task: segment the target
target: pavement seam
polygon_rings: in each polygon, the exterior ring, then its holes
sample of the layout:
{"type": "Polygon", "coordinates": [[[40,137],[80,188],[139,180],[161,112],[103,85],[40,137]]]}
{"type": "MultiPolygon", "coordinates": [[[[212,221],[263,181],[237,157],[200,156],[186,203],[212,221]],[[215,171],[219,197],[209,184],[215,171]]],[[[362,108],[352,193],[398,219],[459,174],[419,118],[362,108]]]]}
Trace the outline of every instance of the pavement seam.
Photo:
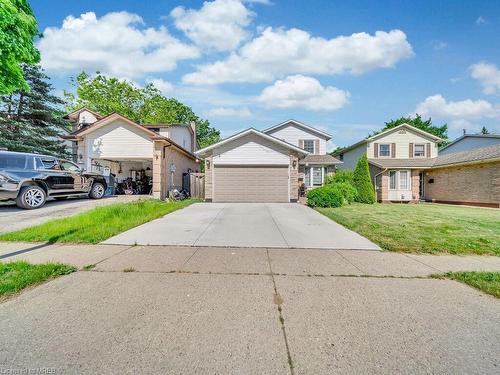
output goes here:
{"type": "Polygon", "coordinates": [[[405,257],[426,266],[439,272],[444,272],[444,271],[435,267],[425,263],[417,259],[415,259],[411,257],[407,254],[403,254],[405,257]]]}
{"type": "Polygon", "coordinates": [[[368,273],[357,266],[357,265],[352,262],[346,257],[341,253],[340,254],[339,250],[335,250],[337,254],[347,262],[357,269],[363,274],[364,274],[368,273]]]}
{"type": "Polygon", "coordinates": [[[270,275],[273,284],[274,292],[274,296],[275,302],[278,306],[277,310],[278,310],[279,319],[284,340],[286,350],[287,354],[287,362],[289,366],[290,374],[295,375],[293,361],[287,336],[286,332],[285,321],[283,315],[281,306],[283,302],[281,297],[278,292],[272,268],[271,261],[268,249],[266,249],[268,263],[270,275]]]}
{"type": "Polygon", "coordinates": [[[199,251],[199,247],[195,247],[195,250],[194,251],[182,265],[178,270],[181,271],[183,266],[184,268],[187,264],[195,254],[199,251]]]}
{"type": "Polygon", "coordinates": [[[115,256],[119,255],[128,250],[132,248],[137,247],[136,245],[131,245],[124,249],[99,261],[98,262],[93,264],[95,268],[98,264],[99,264],[115,256]]]}
{"type": "Polygon", "coordinates": [[[290,244],[287,241],[285,237],[275,219],[273,215],[272,214],[271,210],[270,210],[268,205],[265,206],[272,220],[285,243],[288,247],[289,248],[291,248],[290,244]]]}
{"type": "Polygon", "coordinates": [[[206,232],[213,223],[218,217],[225,208],[225,206],[223,206],[220,210],[210,222],[203,231],[196,239],[191,246],[198,246],[198,242],[201,238],[206,232]]]}

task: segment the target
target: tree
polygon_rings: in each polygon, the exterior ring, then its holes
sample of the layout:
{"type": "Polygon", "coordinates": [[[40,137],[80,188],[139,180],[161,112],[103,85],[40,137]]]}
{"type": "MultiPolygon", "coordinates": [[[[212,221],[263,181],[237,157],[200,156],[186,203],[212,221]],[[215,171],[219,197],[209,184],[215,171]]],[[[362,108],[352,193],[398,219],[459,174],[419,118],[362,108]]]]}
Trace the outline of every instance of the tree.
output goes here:
{"type": "Polygon", "coordinates": [[[432,119],[430,118],[424,121],[417,113],[415,117],[402,117],[395,120],[391,120],[385,123],[385,127],[379,132],[374,132],[371,136],[375,135],[381,132],[395,127],[405,123],[427,132],[441,138],[446,141],[448,137],[447,133],[448,127],[446,123],[440,126],[436,126],[432,124],[432,119]]]}
{"type": "Polygon", "coordinates": [[[368,162],[367,156],[365,153],[358,161],[356,167],[354,171],[353,180],[354,186],[358,193],[356,197],[356,202],[373,204],[375,201],[375,195],[373,185],[371,179],[368,162]]]}
{"type": "Polygon", "coordinates": [[[21,67],[23,71],[23,78],[27,82],[29,90],[21,90],[11,94],[3,96],[0,103],[0,146],[12,151],[35,152],[67,157],[69,151],[60,137],[71,129],[70,124],[63,119],[63,100],[51,93],[53,89],[48,77],[39,65],[29,65],[23,64],[21,67]]]}
{"type": "Polygon", "coordinates": [[[486,127],[484,125],[481,130],[480,134],[486,135],[490,134],[486,127]]]}
{"type": "Polygon", "coordinates": [[[72,82],[76,89],[75,93],[65,91],[65,95],[69,103],[68,110],[74,110],[82,107],[86,107],[103,115],[107,115],[113,112],[119,113],[141,124],[166,123],[176,123],[187,124],[191,121],[195,121],[197,126],[197,139],[200,147],[205,147],[220,140],[220,132],[211,126],[208,121],[197,116],[190,107],[173,98],[165,98],[153,84],[148,84],[144,88],[140,88],[125,80],[110,78],[98,73],[93,77],[82,71],[72,82]]]}
{"type": "Polygon", "coordinates": [[[21,63],[32,64],[36,64],[40,59],[40,55],[33,42],[38,33],[36,20],[28,3],[27,0],[0,0],[0,94],[9,94],[19,90],[27,91],[28,87],[23,74],[21,63]]]}
{"type": "Polygon", "coordinates": [[[347,147],[337,146],[331,153],[330,151],[330,155],[332,155],[332,156],[340,152],[347,147]]]}

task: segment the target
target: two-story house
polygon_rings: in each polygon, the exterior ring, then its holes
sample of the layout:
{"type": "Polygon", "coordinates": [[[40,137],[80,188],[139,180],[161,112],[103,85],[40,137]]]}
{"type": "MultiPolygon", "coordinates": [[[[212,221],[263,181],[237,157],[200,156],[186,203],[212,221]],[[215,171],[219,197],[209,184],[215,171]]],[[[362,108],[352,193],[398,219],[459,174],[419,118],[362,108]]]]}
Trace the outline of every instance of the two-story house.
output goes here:
{"type": "Polygon", "coordinates": [[[372,179],[374,183],[378,201],[382,202],[395,201],[410,201],[414,202],[424,198],[424,177],[425,170],[430,168],[438,154],[438,145],[441,140],[440,138],[407,124],[403,124],[367,138],[353,145],[342,150],[335,154],[343,163],[338,169],[354,169],[358,160],[363,154],[367,154],[372,179]]]}
{"type": "Polygon", "coordinates": [[[325,183],[327,175],[335,172],[335,166],[342,163],[326,153],[327,141],[332,138],[328,133],[295,120],[288,120],[262,131],[252,128],[247,129],[195,153],[205,160],[205,197],[206,201],[223,202],[293,202],[298,200],[299,187],[303,184],[308,188],[319,186],[325,183]]]}
{"type": "Polygon", "coordinates": [[[339,169],[354,169],[361,155],[367,155],[378,202],[416,202],[420,200],[442,203],[500,207],[500,144],[498,136],[480,137],[462,137],[453,142],[441,152],[437,148],[442,139],[405,123],[396,127],[367,138],[334,154],[344,163],[339,165],[339,169]]]}

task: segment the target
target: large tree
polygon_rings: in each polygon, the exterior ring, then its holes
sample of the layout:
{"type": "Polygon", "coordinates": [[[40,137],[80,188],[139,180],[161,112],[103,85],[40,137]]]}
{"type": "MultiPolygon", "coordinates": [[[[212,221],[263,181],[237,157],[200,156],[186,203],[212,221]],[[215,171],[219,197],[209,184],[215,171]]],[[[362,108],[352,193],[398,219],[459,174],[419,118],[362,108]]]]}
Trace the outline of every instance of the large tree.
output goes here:
{"type": "Polygon", "coordinates": [[[30,6],[26,0],[0,0],[0,94],[9,94],[18,90],[28,90],[28,86],[24,78],[23,71],[20,65],[21,63],[32,64],[36,64],[40,58],[38,50],[34,46],[33,42],[38,33],[37,28],[37,23],[30,6]]]}
{"type": "Polygon", "coordinates": [[[391,120],[385,123],[384,127],[381,131],[371,134],[374,135],[381,132],[395,127],[404,123],[406,123],[417,128],[439,137],[446,141],[448,137],[447,132],[448,128],[447,124],[445,124],[438,126],[433,125],[431,117],[424,121],[420,115],[416,114],[416,117],[401,117],[395,120],[391,120]]]}
{"type": "Polygon", "coordinates": [[[0,103],[0,147],[6,148],[13,151],[34,152],[64,156],[68,156],[69,150],[60,137],[70,130],[70,124],[62,119],[64,101],[52,93],[53,89],[48,77],[39,65],[21,65],[23,76],[28,85],[29,90],[20,90],[11,94],[2,96],[0,103]]]}
{"type": "Polygon", "coordinates": [[[142,88],[136,86],[130,82],[108,77],[98,73],[93,78],[82,71],[72,82],[75,87],[75,92],[64,92],[69,104],[68,110],[73,110],[82,107],[86,107],[106,116],[113,112],[117,112],[139,123],[145,124],[160,123],[178,123],[185,124],[195,120],[197,127],[197,139],[201,148],[217,142],[220,138],[220,132],[211,126],[208,121],[197,116],[190,107],[173,98],[166,98],[153,84],[149,84],[142,88]]]}

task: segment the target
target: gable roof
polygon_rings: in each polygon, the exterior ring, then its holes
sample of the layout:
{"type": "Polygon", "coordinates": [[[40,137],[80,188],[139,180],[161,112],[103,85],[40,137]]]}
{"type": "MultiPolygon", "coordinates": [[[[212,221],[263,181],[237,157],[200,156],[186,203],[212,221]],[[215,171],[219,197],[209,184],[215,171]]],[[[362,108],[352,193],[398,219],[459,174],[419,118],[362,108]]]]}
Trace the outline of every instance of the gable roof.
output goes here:
{"type": "Polygon", "coordinates": [[[442,151],[451,146],[461,141],[466,138],[495,138],[500,139],[500,134],[465,134],[454,140],[439,150],[442,151]]]}
{"type": "Polygon", "coordinates": [[[434,167],[443,166],[456,164],[469,163],[483,161],[496,160],[500,160],[500,144],[464,151],[442,155],[438,155],[435,159],[434,167]]]}
{"type": "Polygon", "coordinates": [[[284,147],[295,151],[308,156],[309,152],[287,142],[253,128],[249,128],[224,139],[216,143],[195,152],[195,154],[200,155],[205,153],[224,144],[228,143],[245,136],[249,134],[254,134],[284,147]]]}
{"type": "Polygon", "coordinates": [[[292,119],[290,119],[271,127],[264,130],[262,131],[265,133],[269,133],[274,131],[291,123],[299,127],[307,130],[311,132],[319,135],[327,139],[327,140],[331,139],[331,135],[325,132],[305,124],[299,121],[292,119]]]}
{"type": "Polygon", "coordinates": [[[382,132],[366,138],[341,150],[334,153],[333,155],[336,156],[351,150],[363,144],[374,140],[393,132],[398,130],[404,127],[414,132],[432,140],[436,142],[442,141],[442,138],[436,136],[406,123],[404,123],[392,128],[388,129],[382,132]]]}
{"type": "Polygon", "coordinates": [[[86,111],[91,113],[99,120],[106,116],[104,116],[85,107],[82,107],[78,109],[63,116],[63,119],[69,119],[77,118],[81,112],[86,111]]]}

